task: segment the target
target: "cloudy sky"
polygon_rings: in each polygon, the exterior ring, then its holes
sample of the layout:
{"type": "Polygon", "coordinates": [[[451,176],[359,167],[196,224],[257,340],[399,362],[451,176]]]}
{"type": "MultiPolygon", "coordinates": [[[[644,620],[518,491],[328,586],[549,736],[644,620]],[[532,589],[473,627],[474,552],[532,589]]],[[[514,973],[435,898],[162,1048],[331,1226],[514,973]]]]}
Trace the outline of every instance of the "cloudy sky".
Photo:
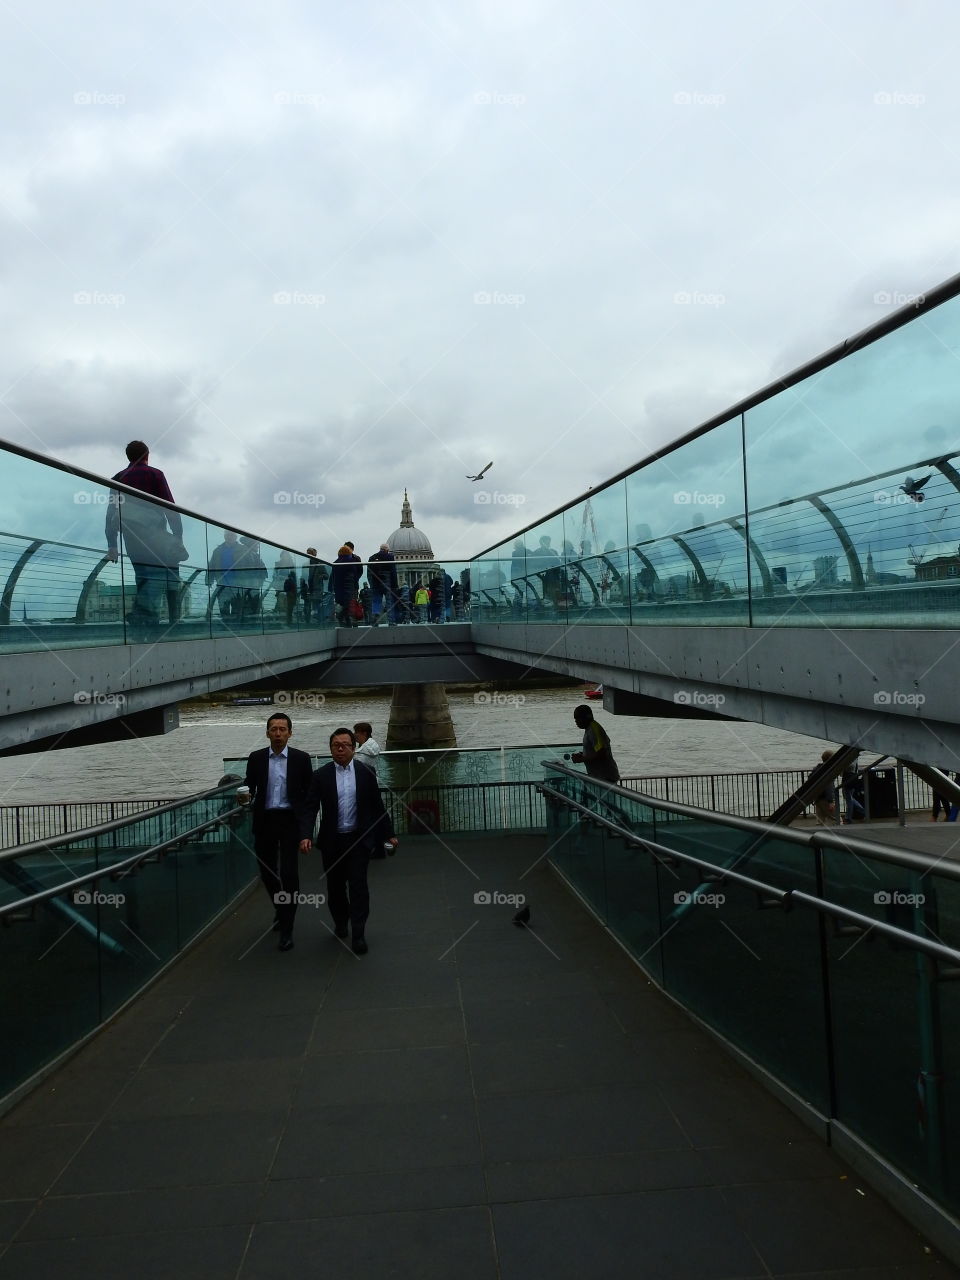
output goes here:
{"type": "Polygon", "coordinates": [[[960,12],[952,0],[687,1],[669,8],[636,0],[358,0],[349,6],[295,0],[140,3],[6,0],[1,9],[0,150],[0,436],[107,476],[121,468],[124,442],[144,437],[180,503],[297,548],[314,542],[330,558],[346,537],[366,556],[397,525],[404,484],[438,555],[464,559],[581,492],[960,269],[956,49],[960,12]],[[493,459],[482,504],[464,476],[493,459]]]}

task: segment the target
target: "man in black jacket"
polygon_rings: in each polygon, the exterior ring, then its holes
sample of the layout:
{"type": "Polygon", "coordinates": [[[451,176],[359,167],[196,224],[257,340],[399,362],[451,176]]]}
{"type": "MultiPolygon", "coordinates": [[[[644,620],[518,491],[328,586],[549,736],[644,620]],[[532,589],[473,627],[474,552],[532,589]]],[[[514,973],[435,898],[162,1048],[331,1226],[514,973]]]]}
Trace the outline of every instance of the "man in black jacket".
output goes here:
{"type": "Polygon", "coordinates": [[[337,938],[345,938],[351,925],[353,951],[359,955],[366,954],[365,927],[369,912],[368,865],[373,852],[387,842],[395,849],[398,843],[380,794],[376,776],[372,771],[354,763],[356,739],[352,730],[346,727],[335,730],[329,739],[332,761],[314,772],[307,803],[307,813],[301,828],[301,852],[310,849],[310,836],[317,811],[321,814],[317,845],[321,852],[327,885],[327,900],[337,938]]]}
{"type": "Polygon", "coordinates": [[[398,579],[395,558],[387,543],[382,543],[378,552],[371,555],[367,568],[367,578],[372,592],[372,625],[379,625],[381,614],[386,613],[388,625],[394,625],[398,620],[396,616],[397,609],[398,579]]]}
{"type": "Polygon", "coordinates": [[[313,773],[311,755],[287,745],[292,733],[292,720],[284,712],[269,716],[266,730],[271,746],[251,753],[247,762],[245,784],[252,792],[254,850],[260,869],[261,879],[275,909],[275,928],[279,929],[279,950],[287,951],[293,948],[292,934],[299,890],[299,863],[300,835],[306,822],[311,830],[315,810],[309,810],[308,799],[313,773]]]}

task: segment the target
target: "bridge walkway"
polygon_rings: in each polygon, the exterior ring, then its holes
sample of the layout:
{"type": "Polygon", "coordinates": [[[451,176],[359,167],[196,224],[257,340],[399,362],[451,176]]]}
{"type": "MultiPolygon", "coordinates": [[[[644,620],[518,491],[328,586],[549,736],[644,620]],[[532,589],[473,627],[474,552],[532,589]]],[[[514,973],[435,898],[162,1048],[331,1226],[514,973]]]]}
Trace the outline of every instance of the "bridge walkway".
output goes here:
{"type": "MultiPolygon", "coordinates": [[[[265,1280],[315,1274],[478,1280],[556,1280],[632,1276],[653,1280],[817,1276],[822,1280],[942,1280],[960,1273],[927,1252],[919,1235],[650,983],[545,866],[543,837],[465,839],[449,845],[423,837],[405,840],[396,859],[373,864],[369,954],[358,958],[328,932],[326,910],[300,907],[294,952],[278,954],[260,889],[148,992],[0,1122],[0,1280],[55,1276],[149,1280],[265,1280]],[[528,896],[532,929],[511,927],[512,905],[474,903],[476,891],[528,896]]],[[[317,859],[308,859],[303,892],[322,891],[317,859]]]]}

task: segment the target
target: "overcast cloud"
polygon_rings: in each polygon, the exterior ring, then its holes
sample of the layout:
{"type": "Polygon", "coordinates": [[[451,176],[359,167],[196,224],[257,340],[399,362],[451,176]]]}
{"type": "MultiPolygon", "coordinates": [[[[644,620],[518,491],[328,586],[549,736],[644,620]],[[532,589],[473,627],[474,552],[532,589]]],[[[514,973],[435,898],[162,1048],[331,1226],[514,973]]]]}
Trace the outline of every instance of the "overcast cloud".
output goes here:
{"type": "Polygon", "coordinates": [[[199,4],[9,3],[1,8],[0,299],[5,340],[0,351],[0,436],[106,475],[120,469],[126,440],[145,437],[180,503],[296,547],[316,544],[330,558],[348,536],[365,556],[398,524],[404,485],[438,555],[463,559],[605,478],[958,270],[956,49],[960,12],[952,2],[845,0],[839,4],[701,0],[676,6],[521,0],[330,4],[209,0],[199,4]],[[517,500],[477,505],[466,475],[494,459],[486,489],[517,500]]]}

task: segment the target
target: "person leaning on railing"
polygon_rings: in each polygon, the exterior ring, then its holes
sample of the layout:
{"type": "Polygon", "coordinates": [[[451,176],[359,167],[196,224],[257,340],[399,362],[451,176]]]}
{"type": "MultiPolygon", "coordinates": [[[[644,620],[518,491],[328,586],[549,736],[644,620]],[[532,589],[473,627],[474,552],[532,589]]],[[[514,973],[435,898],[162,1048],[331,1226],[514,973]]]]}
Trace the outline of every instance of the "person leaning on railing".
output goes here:
{"type": "MultiPolygon", "coordinates": [[[[814,800],[814,806],[818,825],[835,825],[839,823],[836,814],[836,787],[833,779],[829,779],[814,800]]],[[[821,756],[821,760],[826,763],[834,753],[826,749],[821,756]]]]}
{"type": "Polygon", "coordinates": [[[584,763],[588,776],[616,783],[620,781],[619,769],[613,756],[609,737],[604,729],[594,718],[592,709],[584,703],[575,708],[574,713],[575,724],[584,732],[582,750],[571,755],[571,760],[576,763],[584,763]]]}

